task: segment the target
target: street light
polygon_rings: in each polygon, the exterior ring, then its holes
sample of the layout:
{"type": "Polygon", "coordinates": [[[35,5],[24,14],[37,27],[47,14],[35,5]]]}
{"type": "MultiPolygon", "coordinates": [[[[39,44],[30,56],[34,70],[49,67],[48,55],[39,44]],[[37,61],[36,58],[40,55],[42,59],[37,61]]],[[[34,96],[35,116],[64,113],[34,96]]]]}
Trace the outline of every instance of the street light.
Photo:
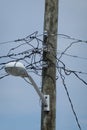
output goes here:
{"type": "Polygon", "coordinates": [[[19,76],[23,78],[27,77],[31,83],[38,94],[41,99],[44,106],[44,111],[49,111],[50,110],[49,105],[49,95],[43,95],[43,92],[42,94],[34,80],[33,79],[28,73],[24,65],[20,62],[10,62],[6,64],[5,67],[5,71],[9,74],[15,76],[19,76]]]}

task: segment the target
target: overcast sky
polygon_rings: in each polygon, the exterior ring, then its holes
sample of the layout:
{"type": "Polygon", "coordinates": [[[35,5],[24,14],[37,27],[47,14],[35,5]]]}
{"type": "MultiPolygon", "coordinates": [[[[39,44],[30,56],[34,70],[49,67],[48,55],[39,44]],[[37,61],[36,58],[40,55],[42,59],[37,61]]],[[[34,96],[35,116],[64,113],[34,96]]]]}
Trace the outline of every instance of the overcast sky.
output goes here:
{"type": "MultiPolygon", "coordinates": [[[[41,106],[39,98],[37,94],[32,87],[28,85],[25,81],[20,78],[15,77],[11,76],[8,76],[1,80],[0,81],[0,130],[30,130],[28,129],[35,130],[40,130],[40,124],[41,106]]],[[[16,39],[25,37],[30,34],[38,30],[39,34],[43,34],[44,16],[44,8],[45,2],[41,0],[0,0],[0,42],[2,42],[12,40],[16,40],[16,39]]],[[[58,27],[58,31],[60,34],[64,34],[68,35],[77,39],[86,40],[87,40],[87,0],[59,0],[59,6],[58,27]]],[[[74,108],[79,120],[82,130],[87,130],[87,104],[86,100],[87,96],[87,86],[86,86],[77,78],[73,75],[66,77],[66,83],[74,108]]],[[[69,102],[65,91],[61,81],[60,78],[57,82],[57,111],[56,130],[79,130],[79,129],[77,125],[69,102]]],[[[68,65],[66,66],[72,70],[76,70],[80,71],[87,72],[87,60],[65,56],[63,56],[62,61],[68,65]]],[[[71,55],[75,55],[81,57],[87,58],[87,47],[86,43],[79,43],[72,46],[67,53],[71,55]]],[[[59,36],[58,41],[58,52],[62,51],[69,45],[71,41],[67,39],[63,39],[63,38],[59,36]]],[[[9,48],[9,44],[2,46],[0,46],[0,55],[4,55],[5,53],[7,48],[9,48]]],[[[40,85],[41,87],[41,79],[37,80],[38,79],[34,77],[35,80],[39,87],[40,85]]],[[[82,78],[87,81],[87,77],[85,74],[82,78]]]]}

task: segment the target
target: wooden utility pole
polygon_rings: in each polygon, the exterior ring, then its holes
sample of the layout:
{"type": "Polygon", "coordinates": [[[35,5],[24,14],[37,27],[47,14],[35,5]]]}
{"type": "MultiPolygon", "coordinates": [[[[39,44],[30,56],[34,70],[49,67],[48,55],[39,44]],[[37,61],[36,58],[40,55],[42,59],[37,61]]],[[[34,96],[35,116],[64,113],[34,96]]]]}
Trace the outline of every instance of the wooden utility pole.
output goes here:
{"type": "Polygon", "coordinates": [[[44,24],[44,35],[43,42],[44,40],[43,45],[43,61],[42,78],[42,91],[45,95],[46,94],[50,96],[50,111],[47,112],[43,110],[43,104],[42,106],[41,123],[41,130],[55,130],[56,126],[56,59],[57,43],[57,37],[58,21],[58,0],[45,0],[45,7],[44,24]]]}

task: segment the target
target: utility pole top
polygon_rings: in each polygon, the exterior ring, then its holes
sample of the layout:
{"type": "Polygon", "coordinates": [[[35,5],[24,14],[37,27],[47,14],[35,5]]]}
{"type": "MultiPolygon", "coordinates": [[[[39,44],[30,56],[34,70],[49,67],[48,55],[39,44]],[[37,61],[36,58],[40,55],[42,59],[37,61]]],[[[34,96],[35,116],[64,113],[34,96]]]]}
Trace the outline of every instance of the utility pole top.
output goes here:
{"type": "Polygon", "coordinates": [[[48,112],[44,112],[43,109],[43,104],[42,107],[41,124],[41,130],[55,130],[56,126],[56,60],[57,44],[57,38],[58,22],[58,0],[45,0],[45,6],[44,23],[44,33],[43,42],[44,40],[43,45],[43,63],[44,63],[42,71],[42,92],[45,94],[50,96],[50,111],[48,112]]]}

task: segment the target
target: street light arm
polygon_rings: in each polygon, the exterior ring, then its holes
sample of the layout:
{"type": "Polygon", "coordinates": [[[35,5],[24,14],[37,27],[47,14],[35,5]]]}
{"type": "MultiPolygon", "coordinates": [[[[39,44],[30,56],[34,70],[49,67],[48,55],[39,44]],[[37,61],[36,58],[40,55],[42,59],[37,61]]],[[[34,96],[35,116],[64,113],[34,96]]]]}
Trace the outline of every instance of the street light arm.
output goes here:
{"type": "Polygon", "coordinates": [[[26,70],[25,66],[20,62],[10,62],[6,64],[5,67],[5,71],[9,74],[13,75],[14,76],[19,76],[25,79],[25,77],[27,77],[33,86],[36,91],[40,97],[42,101],[42,102],[44,105],[44,111],[49,111],[50,109],[49,105],[50,107],[49,102],[49,95],[43,95],[43,92],[42,94],[34,80],[33,79],[28,73],[26,70]]]}
{"type": "Polygon", "coordinates": [[[42,103],[47,106],[47,102],[44,96],[39,89],[37,85],[33,79],[29,74],[27,77],[32,84],[34,88],[42,100],[42,103]]]}

